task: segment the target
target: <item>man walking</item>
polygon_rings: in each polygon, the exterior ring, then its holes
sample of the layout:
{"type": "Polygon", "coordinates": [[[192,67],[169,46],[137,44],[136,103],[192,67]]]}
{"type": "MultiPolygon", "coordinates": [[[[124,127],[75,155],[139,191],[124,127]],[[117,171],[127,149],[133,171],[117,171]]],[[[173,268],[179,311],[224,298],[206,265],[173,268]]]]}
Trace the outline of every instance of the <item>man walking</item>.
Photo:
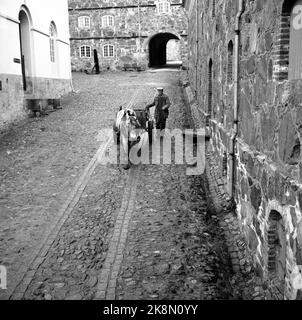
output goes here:
{"type": "Polygon", "coordinates": [[[170,101],[168,96],[164,94],[164,90],[162,87],[158,87],[160,88],[157,88],[158,93],[156,97],[154,98],[154,102],[146,106],[146,109],[148,112],[150,108],[155,106],[155,113],[156,129],[164,130],[166,127],[166,121],[169,115],[169,109],[171,105],[170,101]]]}

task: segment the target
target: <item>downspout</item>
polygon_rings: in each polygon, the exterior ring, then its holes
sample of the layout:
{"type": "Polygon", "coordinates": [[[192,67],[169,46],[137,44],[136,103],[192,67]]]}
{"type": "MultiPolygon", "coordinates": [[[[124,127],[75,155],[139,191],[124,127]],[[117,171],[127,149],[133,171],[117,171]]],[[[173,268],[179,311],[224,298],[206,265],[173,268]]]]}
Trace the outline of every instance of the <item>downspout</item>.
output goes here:
{"type": "Polygon", "coordinates": [[[239,106],[239,88],[240,84],[239,73],[239,67],[240,55],[239,51],[240,41],[240,23],[242,15],[244,11],[243,4],[243,0],[238,0],[239,3],[238,12],[236,16],[235,35],[235,41],[234,64],[234,109],[233,134],[231,140],[231,154],[230,152],[231,160],[231,176],[230,174],[231,181],[230,186],[231,184],[231,197],[234,198],[235,196],[235,190],[236,168],[236,143],[238,135],[238,126],[239,118],[238,120],[239,106]]]}
{"type": "Polygon", "coordinates": [[[139,29],[138,31],[139,33],[139,60],[138,58],[139,65],[140,67],[141,61],[141,15],[140,0],[138,0],[138,21],[139,27],[138,25],[139,29]]]}
{"type": "Polygon", "coordinates": [[[199,31],[199,27],[198,18],[199,8],[198,4],[199,2],[200,1],[196,0],[196,57],[195,74],[195,85],[196,83],[195,90],[195,96],[197,100],[198,84],[198,71],[199,53],[199,37],[198,39],[199,31]]]}
{"type": "Polygon", "coordinates": [[[141,54],[141,13],[140,0],[138,0],[138,13],[139,29],[139,51],[141,54]]]}

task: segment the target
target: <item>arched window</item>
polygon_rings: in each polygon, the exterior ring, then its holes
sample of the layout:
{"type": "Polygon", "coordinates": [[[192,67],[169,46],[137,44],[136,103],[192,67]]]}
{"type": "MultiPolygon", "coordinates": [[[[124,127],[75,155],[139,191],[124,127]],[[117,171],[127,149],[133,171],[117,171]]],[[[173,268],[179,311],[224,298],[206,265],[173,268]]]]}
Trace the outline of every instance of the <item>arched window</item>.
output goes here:
{"type": "Polygon", "coordinates": [[[82,29],[85,29],[90,28],[90,17],[88,16],[82,16],[78,18],[78,27],[82,29]]]}
{"type": "Polygon", "coordinates": [[[281,286],[280,288],[282,291],[286,272],[286,236],[285,229],[282,217],[277,211],[272,211],[270,214],[268,224],[268,234],[267,238],[268,250],[268,271],[269,277],[278,281],[281,286]]]}
{"type": "Polygon", "coordinates": [[[80,47],[80,57],[85,58],[90,58],[91,56],[91,47],[86,45],[84,45],[80,47]]]}
{"type": "Polygon", "coordinates": [[[228,163],[227,156],[227,152],[225,151],[223,155],[222,164],[222,176],[225,177],[227,176],[228,163]]]}
{"type": "Polygon", "coordinates": [[[102,17],[102,27],[106,28],[111,27],[113,27],[115,25],[115,21],[114,16],[108,15],[106,15],[102,17]]]}
{"type": "Polygon", "coordinates": [[[227,81],[230,85],[232,83],[233,79],[233,43],[231,40],[228,45],[228,52],[227,69],[227,81]]]}
{"type": "Polygon", "coordinates": [[[214,18],[216,15],[216,0],[212,0],[212,17],[214,18]]]}
{"type": "Polygon", "coordinates": [[[298,0],[293,7],[291,12],[290,35],[290,41],[289,64],[289,80],[302,79],[302,65],[301,61],[302,51],[302,0],[298,0]]]}
{"type": "Polygon", "coordinates": [[[52,22],[50,25],[49,32],[50,38],[49,36],[50,46],[50,61],[53,63],[55,63],[56,57],[56,43],[57,33],[56,28],[54,23],[52,22]]]}
{"type": "Polygon", "coordinates": [[[302,79],[302,67],[301,63],[302,47],[302,0],[284,0],[282,10],[282,14],[280,22],[280,32],[275,44],[276,58],[274,62],[274,80],[281,81],[287,80],[302,79]]]}
{"type": "Polygon", "coordinates": [[[157,2],[157,9],[158,13],[170,13],[171,9],[170,4],[170,2],[166,0],[167,1],[161,1],[161,0],[157,2]]]}
{"type": "Polygon", "coordinates": [[[107,58],[112,57],[114,57],[114,46],[109,44],[105,45],[103,47],[103,57],[107,58]]]}
{"type": "Polygon", "coordinates": [[[213,87],[213,64],[212,59],[210,59],[208,69],[208,114],[210,118],[212,115],[212,105],[213,87]]]}

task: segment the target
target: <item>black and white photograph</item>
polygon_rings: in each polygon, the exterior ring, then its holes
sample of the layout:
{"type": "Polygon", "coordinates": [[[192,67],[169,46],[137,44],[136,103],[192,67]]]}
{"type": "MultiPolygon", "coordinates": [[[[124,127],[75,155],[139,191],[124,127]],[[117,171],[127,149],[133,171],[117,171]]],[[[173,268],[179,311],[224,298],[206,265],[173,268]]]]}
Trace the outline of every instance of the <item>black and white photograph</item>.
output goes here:
{"type": "Polygon", "coordinates": [[[28,303],[47,301],[49,308],[57,301],[72,301],[77,307],[89,300],[99,305],[99,319],[176,316],[186,319],[199,317],[207,301],[302,301],[302,0],[0,0],[0,300],[28,303]]]}

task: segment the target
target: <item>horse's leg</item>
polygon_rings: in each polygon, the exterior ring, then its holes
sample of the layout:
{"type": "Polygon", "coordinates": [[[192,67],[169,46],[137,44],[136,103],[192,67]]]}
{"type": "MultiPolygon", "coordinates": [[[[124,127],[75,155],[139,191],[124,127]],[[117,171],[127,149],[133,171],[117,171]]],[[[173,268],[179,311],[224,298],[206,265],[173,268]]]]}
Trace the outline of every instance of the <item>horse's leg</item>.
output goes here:
{"type": "Polygon", "coordinates": [[[121,151],[120,155],[121,163],[122,164],[124,169],[126,169],[126,170],[130,168],[129,163],[129,152],[128,137],[124,135],[121,135],[121,151]]]}

